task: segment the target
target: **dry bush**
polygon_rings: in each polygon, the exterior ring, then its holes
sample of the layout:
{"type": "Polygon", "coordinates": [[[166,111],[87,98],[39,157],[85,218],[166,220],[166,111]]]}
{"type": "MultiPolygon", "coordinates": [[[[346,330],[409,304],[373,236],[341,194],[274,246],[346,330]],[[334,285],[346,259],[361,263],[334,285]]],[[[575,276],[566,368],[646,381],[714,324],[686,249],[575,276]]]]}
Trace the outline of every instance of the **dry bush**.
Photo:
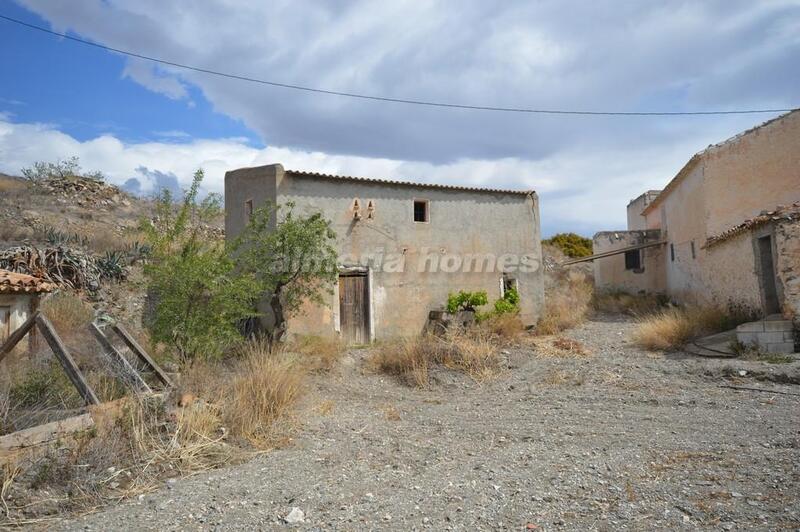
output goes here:
{"type": "Polygon", "coordinates": [[[287,426],[279,426],[278,422],[286,421],[295,405],[304,392],[305,384],[305,373],[297,362],[288,357],[272,352],[265,342],[253,341],[247,343],[243,349],[243,357],[229,383],[229,390],[225,398],[224,417],[233,432],[245,438],[255,446],[262,447],[276,443],[287,430],[287,426]]]}
{"type": "Polygon", "coordinates": [[[518,338],[525,330],[525,326],[517,314],[513,313],[504,313],[506,314],[493,315],[481,322],[481,326],[487,330],[491,334],[502,340],[512,341],[518,338]]]}
{"type": "Polygon", "coordinates": [[[439,365],[465,373],[477,381],[481,381],[496,375],[500,369],[500,359],[492,336],[480,328],[467,331],[451,329],[442,337],[429,334],[414,338],[402,339],[378,345],[368,360],[368,364],[373,370],[398,377],[404,383],[423,388],[429,386],[429,371],[432,366],[439,365]]]}
{"type": "Polygon", "coordinates": [[[655,350],[665,350],[678,349],[692,339],[730,329],[734,327],[742,318],[714,307],[704,307],[693,306],[684,308],[672,307],[657,313],[640,319],[632,336],[635,342],[646,349],[655,350]]]}
{"type": "Polygon", "coordinates": [[[123,249],[126,242],[126,239],[116,233],[109,227],[94,227],[91,232],[85,235],[88,239],[88,248],[99,254],[104,254],[105,252],[123,249]]]}
{"type": "Polygon", "coordinates": [[[651,294],[632,295],[624,292],[616,291],[603,291],[594,295],[592,302],[592,306],[598,311],[618,314],[621,313],[637,316],[652,314],[664,308],[665,302],[663,297],[651,294]]]}
{"type": "Polygon", "coordinates": [[[86,302],[76,295],[64,291],[60,291],[43,300],[40,308],[42,312],[51,322],[59,334],[65,334],[69,331],[83,329],[91,323],[94,317],[94,310],[91,305],[86,302]]]}
{"type": "Polygon", "coordinates": [[[32,228],[25,226],[17,225],[4,221],[0,227],[0,241],[4,242],[15,243],[30,239],[34,236],[34,232],[32,228]]]}
{"type": "Polygon", "coordinates": [[[546,335],[555,334],[563,330],[577,326],[585,320],[592,299],[593,289],[591,281],[581,272],[577,270],[567,270],[546,293],[544,313],[536,328],[537,334],[546,335]]]}
{"type": "Polygon", "coordinates": [[[556,369],[550,369],[542,380],[543,384],[551,386],[557,386],[569,384],[576,386],[582,386],[585,382],[585,376],[574,373],[566,370],[556,369]]]}
{"type": "Polygon", "coordinates": [[[546,337],[531,337],[529,341],[537,358],[580,358],[592,356],[581,343],[577,341],[563,337],[555,337],[550,336],[546,337]]]}
{"type": "Polygon", "coordinates": [[[341,358],[344,351],[344,344],[338,338],[327,338],[311,335],[303,335],[301,336],[295,336],[286,347],[286,351],[298,355],[300,359],[299,361],[306,370],[316,372],[327,372],[334,368],[341,358]]]}

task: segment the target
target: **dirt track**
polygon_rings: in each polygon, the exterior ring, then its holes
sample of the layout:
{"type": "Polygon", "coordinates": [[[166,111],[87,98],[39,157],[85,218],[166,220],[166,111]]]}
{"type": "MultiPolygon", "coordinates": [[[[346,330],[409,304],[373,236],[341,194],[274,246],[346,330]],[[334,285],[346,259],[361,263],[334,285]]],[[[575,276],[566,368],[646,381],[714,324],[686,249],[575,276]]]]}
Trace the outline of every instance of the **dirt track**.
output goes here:
{"type": "Polygon", "coordinates": [[[719,384],[735,384],[800,394],[800,386],[757,380],[755,376],[797,381],[800,363],[776,364],[646,354],[626,342],[630,323],[596,320],[566,335],[581,341],[594,356],[577,359],[538,358],[523,350],[510,351],[508,374],[483,386],[449,373],[437,373],[440,382],[429,391],[411,390],[386,377],[362,374],[357,352],[348,357],[336,374],[316,377],[309,415],[294,444],[242,465],[178,481],[153,494],[58,526],[74,530],[273,529],[518,529],[650,529],[654,528],[775,529],[800,527],[800,396],[722,389],[719,384]],[[283,519],[294,506],[306,514],[303,522],[289,526],[283,519]]]}

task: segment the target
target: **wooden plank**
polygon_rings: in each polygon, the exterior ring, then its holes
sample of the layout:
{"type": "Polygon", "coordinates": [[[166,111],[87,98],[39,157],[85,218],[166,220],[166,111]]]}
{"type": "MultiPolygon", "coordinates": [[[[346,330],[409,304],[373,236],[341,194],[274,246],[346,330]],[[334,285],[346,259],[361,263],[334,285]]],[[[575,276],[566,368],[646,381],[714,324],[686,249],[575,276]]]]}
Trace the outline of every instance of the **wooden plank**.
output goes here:
{"type": "Polygon", "coordinates": [[[138,372],[128,361],[111,343],[101,330],[94,323],[90,323],[89,329],[103,349],[104,355],[110,360],[112,364],[119,372],[125,382],[136,390],[142,393],[151,393],[152,391],[148,385],[141,377],[138,372]]]}
{"type": "Polygon", "coordinates": [[[666,244],[666,239],[653,242],[640,244],[606,252],[595,254],[585,257],[565,261],[559,264],[563,266],[584,262],[593,261],[597,259],[608,257],[624,253],[630,251],[654,247],[666,244]]]}
{"type": "Polygon", "coordinates": [[[36,322],[36,320],[40,313],[36,311],[17,329],[7,338],[0,348],[0,361],[2,361],[8,353],[10,353],[23,337],[29,332],[36,322]]]}
{"type": "Polygon", "coordinates": [[[50,322],[43,314],[39,314],[36,319],[36,322],[40,331],[61,364],[67,375],[82,397],[87,405],[93,405],[100,404],[100,401],[91,387],[85,379],[79,368],[72,358],[68,351],[50,322]]]}
{"type": "Polygon", "coordinates": [[[89,412],[81,415],[60,420],[22,430],[6,435],[0,437],[0,452],[5,452],[39,445],[54,441],[66,435],[79,431],[89,429],[95,424],[89,412]]]}
{"type": "Polygon", "coordinates": [[[112,329],[125,343],[128,347],[149,369],[155,373],[157,377],[165,386],[170,387],[174,386],[172,382],[163,370],[155,362],[129,333],[119,325],[113,323],[112,329]]]}

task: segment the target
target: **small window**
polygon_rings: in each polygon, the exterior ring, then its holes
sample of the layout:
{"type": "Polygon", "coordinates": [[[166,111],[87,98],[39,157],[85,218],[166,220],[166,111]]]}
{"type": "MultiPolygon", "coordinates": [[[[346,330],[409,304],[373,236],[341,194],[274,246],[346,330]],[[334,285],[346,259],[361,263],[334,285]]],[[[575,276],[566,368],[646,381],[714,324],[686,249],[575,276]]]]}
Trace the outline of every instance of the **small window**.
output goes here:
{"type": "Polygon", "coordinates": [[[518,284],[517,279],[508,277],[504,275],[502,279],[501,288],[501,297],[503,297],[507,291],[512,289],[518,291],[518,284]]]}
{"type": "Polygon", "coordinates": [[[692,259],[696,259],[696,254],[695,245],[694,241],[691,241],[690,245],[691,249],[691,253],[692,259]]]}
{"type": "Polygon", "coordinates": [[[670,255],[671,261],[674,261],[675,259],[675,255],[674,244],[670,243],[670,255]]]}
{"type": "Polygon", "coordinates": [[[245,221],[248,222],[251,220],[253,213],[253,203],[252,199],[249,199],[244,202],[245,221]]]}
{"type": "Polygon", "coordinates": [[[413,206],[414,208],[414,222],[429,222],[429,211],[428,213],[429,202],[425,200],[414,200],[413,206]]]}
{"type": "Polygon", "coordinates": [[[625,270],[636,270],[641,269],[641,257],[640,250],[625,251],[625,270]]]}

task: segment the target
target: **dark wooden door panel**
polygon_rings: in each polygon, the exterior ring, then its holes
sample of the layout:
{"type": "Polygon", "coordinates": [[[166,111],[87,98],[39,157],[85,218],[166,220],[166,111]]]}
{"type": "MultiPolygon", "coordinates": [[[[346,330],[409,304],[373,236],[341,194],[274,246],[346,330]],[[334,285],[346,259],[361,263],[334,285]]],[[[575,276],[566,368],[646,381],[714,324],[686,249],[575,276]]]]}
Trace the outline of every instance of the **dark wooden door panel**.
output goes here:
{"type": "Polygon", "coordinates": [[[342,275],[339,279],[340,324],[342,336],[348,344],[363,344],[369,342],[369,305],[367,275],[342,275]]]}

